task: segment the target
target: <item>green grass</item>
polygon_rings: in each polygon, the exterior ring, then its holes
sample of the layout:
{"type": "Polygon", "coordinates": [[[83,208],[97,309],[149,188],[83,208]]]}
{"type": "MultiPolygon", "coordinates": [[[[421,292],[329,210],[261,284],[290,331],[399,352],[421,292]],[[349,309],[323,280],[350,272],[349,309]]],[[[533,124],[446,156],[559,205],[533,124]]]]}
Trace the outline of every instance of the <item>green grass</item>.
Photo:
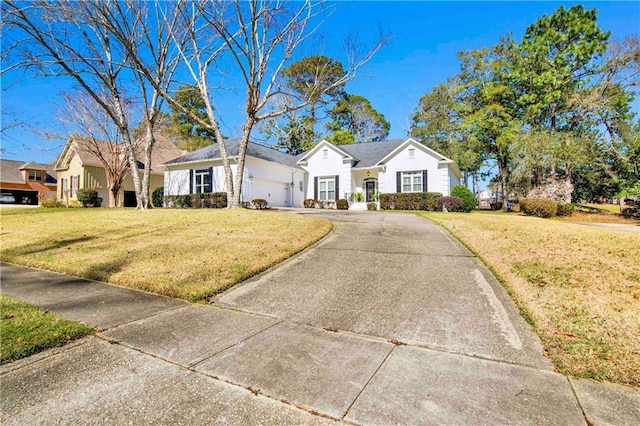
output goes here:
{"type": "Polygon", "coordinates": [[[502,213],[492,214],[475,212],[470,214],[442,213],[420,213],[446,228],[484,261],[505,286],[525,317],[538,333],[548,354],[559,372],[573,376],[591,378],[636,386],[640,386],[640,234],[635,232],[592,227],[560,221],[502,213]]]}
{"type": "Polygon", "coordinates": [[[62,345],[71,340],[80,338],[95,332],[92,328],[76,322],[69,321],[42,309],[0,294],[0,363],[2,364],[20,359],[44,350],[62,345]]]}
{"type": "Polygon", "coordinates": [[[0,256],[2,261],[50,270],[193,301],[201,301],[230,287],[278,263],[318,241],[332,229],[331,221],[321,218],[274,211],[195,209],[155,209],[147,211],[102,208],[97,209],[2,209],[1,214],[2,246],[0,256]]]}

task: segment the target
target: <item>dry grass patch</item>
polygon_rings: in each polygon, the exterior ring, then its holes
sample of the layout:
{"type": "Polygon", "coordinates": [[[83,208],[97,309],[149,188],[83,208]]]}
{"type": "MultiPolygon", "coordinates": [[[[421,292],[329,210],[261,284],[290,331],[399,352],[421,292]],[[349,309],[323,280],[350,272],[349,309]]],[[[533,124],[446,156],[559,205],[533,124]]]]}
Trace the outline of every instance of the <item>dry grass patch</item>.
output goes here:
{"type": "Polygon", "coordinates": [[[441,224],[482,258],[505,281],[505,285],[525,315],[531,320],[556,368],[564,374],[640,386],[640,233],[599,228],[510,214],[468,214],[426,213],[425,216],[441,224]]]}
{"type": "Polygon", "coordinates": [[[563,220],[581,222],[602,223],[625,224],[636,224],[639,222],[630,218],[626,218],[621,215],[619,206],[611,204],[577,204],[573,216],[561,218],[563,220]]]}
{"type": "Polygon", "coordinates": [[[2,245],[0,256],[3,261],[51,270],[194,301],[202,300],[276,264],[316,242],[330,231],[332,226],[327,219],[270,211],[192,209],[182,210],[170,210],[156,209],[144,212],[127,209],[81,209],[65,210],[34,209],[30,210],[6,210],[2,212],[2,245]]]}

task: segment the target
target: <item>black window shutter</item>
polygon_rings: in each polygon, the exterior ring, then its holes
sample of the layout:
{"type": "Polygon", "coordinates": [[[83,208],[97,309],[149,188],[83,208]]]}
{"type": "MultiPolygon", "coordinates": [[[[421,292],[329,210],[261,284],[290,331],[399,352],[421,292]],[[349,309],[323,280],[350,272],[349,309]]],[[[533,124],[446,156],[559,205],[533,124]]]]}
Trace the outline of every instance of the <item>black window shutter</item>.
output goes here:
{"type": "Polygon", "coordinates": [[[401,172],[397,172],[396,175],[396,191],[397,193],[401,193],[402,191],[402,179],[401,172]]]}
{"type": "Polygon", "coordinates": [[[314,177],[314,199],[318,199],[318,177],[314,177]]]}
{"type": "Polygon", "coordinates": [[[213,192],[213,167],[210,167],[209,170],[209,177],[208,192],[213,192]]]}
{"type": "Polygon", "coordinates": [[[194,170],[192,169],[190,169],[189,180],[189,194],[191,194],[193,193],[194,179],[194,170]]]}
{"type": "Polygon", "coordinates": [[[340,198],[339,195],[339,175],[336,175],[335,178],[335,195],[334,199],[337,200],[340,198]]]}
{"type": "Polygon", "coordinates": [[[427,179],[427,170],[423,170],[422,173],[422,191],[424,192],[428,192],[427,179]]]}

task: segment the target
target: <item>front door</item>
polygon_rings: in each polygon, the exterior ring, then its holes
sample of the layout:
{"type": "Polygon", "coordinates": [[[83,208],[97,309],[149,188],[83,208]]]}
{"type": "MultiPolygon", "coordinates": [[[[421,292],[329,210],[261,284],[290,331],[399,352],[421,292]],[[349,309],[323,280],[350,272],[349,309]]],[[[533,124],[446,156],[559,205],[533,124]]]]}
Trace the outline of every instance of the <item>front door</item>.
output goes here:
{"type": "Polygon", "coordinates": [[[374,195],[376,192],[376,182],[374,181],[366,181],[365,183],[364,181],[365,188],[366,202],[371,202],[375,201],[374,199],[374,195]]]}

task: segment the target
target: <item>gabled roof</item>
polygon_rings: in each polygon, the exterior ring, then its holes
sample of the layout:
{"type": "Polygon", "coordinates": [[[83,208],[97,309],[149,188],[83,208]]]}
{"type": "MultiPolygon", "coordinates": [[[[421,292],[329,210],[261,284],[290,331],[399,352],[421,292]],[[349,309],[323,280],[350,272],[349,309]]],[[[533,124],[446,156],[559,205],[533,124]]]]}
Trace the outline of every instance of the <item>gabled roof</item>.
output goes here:
{"type": "Polygon", "coordinates": [[[299,163],[305,161],[312,156],[317,152],[324,146],[329,147],[341,154],[344,158],[348,158],[354,160],[356,159],[353,156],[341,148],[350,145],[334,145],[329,142],[323,140],[317,144],[312,149],[301,154],[300,155],[297,162],[299,163]]]}
{"type": "Polygon", "coordinates": [[[48,167],[49,169],[52,165],[47,165],[30,161],[24,164],[18,169],[23,170],[31,170],[46,171],[48,167]]]}
{"type": "Polygon", "coordinates": [[[47,172],[46,181],[47,184],[55,184],[57,183],[55,171],[52,164],[47,164],[32,162],[33,161],[28,162],[2,159],[0,159],[0,181],[4,182],[25,183],[23,172],[20,170],[43,170],[47,172]]]}
{"type": "MultiPolygon", "coordinates": [[[[319,151],[322,147],[327,146],[339,152],[344,158],[349,159],[353,162],[352,167],[357,168],[368,168],[380,165],[405,146],[413,143],[432,155],[442,163],[451,163],[454,170],[459,174],[454,162],[446,157],[412,139],[397,139],[355,144],[333,145],[323,140],[310,150],[296,156],[290,155],[262,145],[249,141],[247,148],[247,155],[253,157],[296,168],[300,164],[319,151]]],[[[163,163],[169,165],[217,160],[221,158],[218,144],[214,144],[163,163]]],[[[240,139],[225,140],[228,157],[234,157],[238,155],[240,139]]]]}
{"type": "Polygon", "coordinates": [[[386,155],[382,158],[375,164],[382,164],[392,157],[408,145],[413,144],[417,146],[424,151],[430,154],[434,157],[438,159],[439,162],[452,163],[453,161],[432,149],[418,142],[411,138],[403,141],[386,155]]]}
{"type": "Polygon", "coordinates": [[[406,141],[402,139],[395,139],[391,140],[387,140],[354,144],[346,145],[339,145],[339,147],[348,153],[358,161],[352,167],[362,168],[375,166],[386,156],[406,141]]]}
{"type": "MultiPolygon", "coordinates": [[[[83,165],[103,167],[103,165],[99,158],[99,154],[107,158],[111,155],[125,155],[124,145],[120,144],[116,144],[102,140],[91,140],[86,137],[76,135],[72,135],[67,142],[62,152],[55,163],[55,170],[66,169],[74,154],[78,156],[83,165]]],[[[159,166],[164,163],[179,156],[186,152],[177,148],[169,139],[164,136],[157,134],[151,157],[151,171],[157,173],[162,173],[163,171],[159,166]]],[[[141,138],[136,141],[136,156],[140,164],[144,160],[144,145],[141,138]]]]}
{"type": "MultiPolygon", "coordinates": [[[[247,148],[247,155],[256,158],[276,163],[295,168],[299,168],[296,163],[298,157],[290,155],[262,145],[249,141],[247,148]]],[[[215,143],[166,162],[164,164],[168,165],[221,159],[219,145],[215,143]]],[[[234,157],[239,154],[240,138],[231,139],[225,140],[225,145],[228,157],[234,157]]]]}

